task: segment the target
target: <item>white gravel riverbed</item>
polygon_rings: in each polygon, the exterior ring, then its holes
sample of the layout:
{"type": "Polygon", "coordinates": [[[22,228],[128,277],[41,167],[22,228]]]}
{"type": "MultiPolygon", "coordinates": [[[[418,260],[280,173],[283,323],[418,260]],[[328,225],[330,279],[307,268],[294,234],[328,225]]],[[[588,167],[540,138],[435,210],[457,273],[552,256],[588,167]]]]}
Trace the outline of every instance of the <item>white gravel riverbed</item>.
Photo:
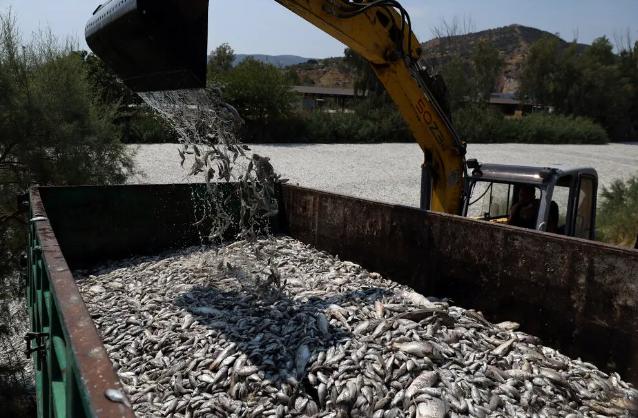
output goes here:
{"type": "MultiPolygon", "coordinates": [[[[270,157],[274,168],[292,183],[307,187],[384,202],[414,206],[418,206],[419,201],[421,152],[417,144],[405,143],[385,143],[381,144],[293,144],[251,145],[251,149],[259,155],[270,157]]],[[[557,164],[594,167],[598,172],[601,186],[608,185],[616,179],[626,179],[633,175],[638,175],[638,142],[603,145],[549,145],[527,144],[476,144],[468,146],[468,158],[476,158],[482,162],[510,164],[551,166],[557,164]]],[[[131,147],[137,148],[136,162],[138,167],[145,175],[137,175],[130,179],[130,183],[180,183],[194,181],[186,176],[187,171],[179,166],[178,144],[150,144],[131,147]]]]}

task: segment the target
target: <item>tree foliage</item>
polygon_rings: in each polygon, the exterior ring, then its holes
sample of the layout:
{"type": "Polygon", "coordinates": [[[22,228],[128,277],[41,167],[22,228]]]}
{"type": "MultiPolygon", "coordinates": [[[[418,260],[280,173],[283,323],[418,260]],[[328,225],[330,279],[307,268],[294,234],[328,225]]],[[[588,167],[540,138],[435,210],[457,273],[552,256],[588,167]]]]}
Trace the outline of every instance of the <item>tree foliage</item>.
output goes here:
{"type": "MultiPolygon", "coordinates": [[[[547,37],[533,45],[523,73],[523,94],[538,102],[555,103],[556,113],[563,116],[544,114],[529,114],[519,121],[506,120],[502,114],[488,109],[491,93],[496,90],[504,62],[502,55],[490,40],[483,39],[472,46],[473,50],[465,59],[458,55],[442,62],[441,68],[433,68],[445,78],[454,122],[465,141],[480,142],[607,143],[610,136],[598,124],[621,126],[623,115],[636,111],[636,103],[623,101],[622,97],[634,95],[636,54],[633,49],[614,54],[607,40],[600,39],[583,55],[581,46],[574,44],[565,48],[556,37],[547,37]],[[623,93],[614,90],[612,85],[615,78],[628,80],[623,93]],[[613,97],[620,98],[617,102],[604,106],[613,97]]],[[[249,60],[235,67],[219,64],[230,62],[235,52],[227,45],[222,45],[210,54],[209,71],[210,81],[221,86],[225,97],[245,118],[244,137],[249,140],[318,141],[345,141],[362,142],[391,140],[402,141],[411,139],[411,134],[368,62],[350,49],[345,49],[345,58],[338,63],[353,74],[355,91],[367,98],[351,109],[349,115],[298,115],[291,111],[291,103],[294,99],[289,90],[291,84],[303,82],[294,71],[277,68],[249,60]]],[[[457,31],[452,24],[450,32],[457,31]]]]}
{"type": "Polygon", "coordinates": [[[475,94],[472,72],[472,67],[470,64],[459,57],[454,57],[443,65],[440,72],[443,77],[448,90],[448,98],[452,111],[457,110],[464,106],[475,94]]]}
{"type": "Polygon", "coordinates": [[[484,103],[489,101],[491,94],[495,91],[497,79],[503,66],[504,62],[497,48],[492,44],[484,39],[478,42],[472,56],[472,64],[474,79],[474,92],[479,101],[484,103]]]}
{"type": "Polygon", "coordinates": [[[294,96],[291,90],[290,79],[278,68],[273,65],[261,62],[248,58],[235,67],[225,73],[218,73],[215,79],[221,86],[224,99],[238,110],[240,114],[247,122],[263,127],[274,121],[287,117],[290,113],[294,96]]]}
{"type": "Polygon", "coordinates": [[[635,176],[624,182],[617,180],[608,188],[604,187],[602,193],[602,198],[599,202],[599,208],[597,218],[597,238],[601,240],[609,243],[633,247],[638,236],[638,177],[635,176]]]}
{"type": "Polygon", "coordinates": [[[114,72],[97,56],[89,52],[83,51],[80,53],[84,60],[87,79],[89,83],[92,96],[101,104],[118,106],[120,111],[132,105],[139,105],[143,103],[140,97],[131,90],[123,83],[118,80],[114,72]]]}
{"type": "Polygon", "coordinates": [[[236,55],[228,43],[223,43],[210,53],[208,60],[208,75],[209,79],[214,79],[218,75],[227,73],[232,70],[236,55]]]}
{"type": "Polygon", "coordinates": [[[385,88],[378,79],[374,71],[368,61],[366,60],[350,48],[346,48],[344,52],[345,57],[344,62],[347,69],[352,72],[354,80],[354,85],[355,93],[361,95],[367,95],[369,94],[379,96],[385,94],[385,88]]]}
{"type": "Polygon", "coordinates": [[[74,52],[68,47],[60,48],[51,37],[41,39],[36,43],[21,47],[17,32],[11,17],[3,16],[0,43],[0,74],[3,93],[0,97],[0,164],[4,183],[24,187],[34,183],[47,184],[68,184],[122,182],[133,163],[119,139],[118,127],[112,122],[117,116],[115,107],[99,104],[93,100],[86,74],[82,54],[74,52]]]}
{"type": "Polygon", "coordinates": [[[637,122],[638,98],[638,43],[632,48],[625,49],[615,55],[612,45],[606,37],[597,38],[591,46],[583,51],[575,42],[565,48],[556,37],[545,37],[533,44],[523,67],[520,92],[522,98],[539,104],[553,107],[558,113],[588,117],[601,124],[614,138],[633,138],[638,132],[637,122]]]}
{"type": "Polygon", "coordinates": [[[410,142],[414,141],[412,133],[407,126],[402,116],[396,109],[395,105],[382,96],[371,95],[361,101],[355,106],[352,113],[332,113],[314,112],[304,116],[304,125],[305,129],[302,133],[308,142],[313,142],[364,143],[393,142],[410,142]]]}

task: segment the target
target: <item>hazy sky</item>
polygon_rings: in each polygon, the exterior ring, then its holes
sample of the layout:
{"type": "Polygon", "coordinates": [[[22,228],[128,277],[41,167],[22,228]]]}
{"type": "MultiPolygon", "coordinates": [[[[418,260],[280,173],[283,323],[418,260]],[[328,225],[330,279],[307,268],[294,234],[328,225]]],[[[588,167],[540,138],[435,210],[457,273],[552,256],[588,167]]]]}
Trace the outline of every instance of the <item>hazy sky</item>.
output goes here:
{"type": "MultiPolygon", "coordinates": [[[[614,42],[614,35],[623,34],[629,30],[633,40],[638,39],[638,0],[403,0],[402,3],[411,14],[415,32],[421,41],[432,38],[432,28],[440,24],[444,18],[449,21],[455,18],[461,20],[471,19],[476,31],[515,23],[532,26],[557,34],[570,41],[576,33],[580,42],[589,43],[598,36],[606,35],[614,42]]],[[[209,50],[226,41],[239,53],[291,54],[317,58],[342,55],[343,46],[271,0],[211,0],[209,38],[209,50]]],[[[59,38],[72,37],[77,39],[82,47],[86,47],[83,39],[84,25],[90,14],[101,1],[87,0],[0,0],[0,11],[5,12],[10,6],[14,13],[25,38],[40,27],[48,25],[59,38]]]]}

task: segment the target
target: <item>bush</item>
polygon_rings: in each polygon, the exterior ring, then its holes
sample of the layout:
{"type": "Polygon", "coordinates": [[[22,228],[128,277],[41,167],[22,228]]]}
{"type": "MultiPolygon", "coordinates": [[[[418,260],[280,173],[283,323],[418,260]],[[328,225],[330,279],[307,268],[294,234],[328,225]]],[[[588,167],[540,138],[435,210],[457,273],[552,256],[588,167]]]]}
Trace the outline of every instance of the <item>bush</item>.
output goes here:
{"type": "Polygon", "coordinates": [[[453,123],[458,133],[463,140],[472,143],[506,142],[499,139],[503,137],[504,118],[501,114],[492,110],[475,106],[468,106],[460,109],[453,113],[453,123]]]}
{"type": "Polygon", "coordinates": [[[604,242],[626,246],[633,247],[638,234],[638,175],[625,182],[617,180],[608,188],[604,187],[602,193],[597,216],[597,238],[604,242]]]}
{"type": "MultiPolygon", "coordinates": [[[[609,142],[609,138],[605,129],[588,118],[582,117],[574,117],[539,113],[537,114],[532,114],[519,120],[511,119],[507,120],[505,126],[517,135],[521,142],[532,143],[583,144],[604,144],[609,142]]],[[[513,139],[517,139],[514,135],[509,137],[513,139]]]]}
{"type": "Polygon", "coordinates": [[[293,113],[264,121],[246,119],[241,134],[242,138],[248,142],[256,142],[355,143],[402,142],[412,142],[413,138],[403,119],[393,105],[378,99],[369,98],[363,101],[355,108],[354,112],[346,113],[341,112],[331,113],[318,111],[307,113],[293,113]]]}
{"type": "Polygon", "coordinates": [[[307,115],[305,119],[307,126],[306,138],[310,142],[334,142],[338,143],[351,142],[360,142],[359,131],[362,129],[365,122],[357,117],[355,114],[343,113],[336,113],[332,114],[319,112],[315,112],[307,115]]]}
{"type": "Polygon", "coordinates": [[[299,116],[293,114],[285,117],[281,117],[265,121],[257,121],[245,120],[240,133],[242,141],[250,143],[287,143],[304,142],[307,130],[306,121],[299,116]]]}
{"type": "Polygon", "coordinates": [[[150,109],[146,111],[140,110],[133,112],[130,116],[126,116],[124,120],[119,122],[122,126],[122,142],[129,144],[156,143],[174,143],[178,142],[178,136],[174,129],[166,123],[166,121],[155,114],[150,109]]]}
{"type": "MultiPolygon", "coordinates": [[[[250,142],[303,142],[358,143],[401,142],[414,142],[413,135],[394,105],[376,97],[371,97],[360,102],[351,113],[328,113],[319,111],[301,114],[293,114],[263,122],[247,119],[241,137],[250,142]]],[[[606,144],[609,139],[605,130],[599,125],[586,118],[539,113],[531,114],[520,119],[505,119],[502,114],[494,110],[479,106],[467,106],[454,113],[454,125],[463,139],[470,143],[534,143],[557,144],[606,144]]]]}
{"type": "Polygon", "coordinates": [[[463,139],[470,143],[534,143],[557,144],[604,144],[610,142],[606,131],[599,125],[587,118],[539,113],[530,114],[520,119],[505,119],[499,112],[486,108],[475,106],[467,106],[455,112],[454,117],[455,126],[463,139]]]}

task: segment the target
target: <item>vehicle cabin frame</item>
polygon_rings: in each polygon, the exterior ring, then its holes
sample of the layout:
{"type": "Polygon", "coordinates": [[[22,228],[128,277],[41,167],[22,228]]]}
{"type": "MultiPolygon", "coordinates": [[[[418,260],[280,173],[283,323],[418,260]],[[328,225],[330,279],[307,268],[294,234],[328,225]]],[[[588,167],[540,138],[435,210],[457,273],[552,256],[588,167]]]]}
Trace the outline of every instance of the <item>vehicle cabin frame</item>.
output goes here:
{"type": "MultiPolygon", "coordinates": [[[[479,182],[503,184],[514,186],[511,195],[508,190],[508,202],[512,204],[516,203],[518,199],[518,190],[523,184],[532,186],[541,191],[538,213],[536,223],[536,229],[540,231],[547,231],[548,221],[550,214],[550,207],[556,196],[557,187],[568,191],[566,202],[561,209],[564,215],[564,224],[559,232],[564,235],[593,240],[595,236],[596,206],[597,200],[598,176],[595,169],[588,167],[566,167],[562,166],[548,167],[540,167],[496,164],[480,164],[474,160],[468,160],[468,167],[473,170],[466,180],[466,197],[463,210],[463,216],[468,216],[469,208],[472,203],[472,193],[479,182]]],[[[486,215],[476,218],[503,223],[503,219],[493,219],[486,215]]]]}

